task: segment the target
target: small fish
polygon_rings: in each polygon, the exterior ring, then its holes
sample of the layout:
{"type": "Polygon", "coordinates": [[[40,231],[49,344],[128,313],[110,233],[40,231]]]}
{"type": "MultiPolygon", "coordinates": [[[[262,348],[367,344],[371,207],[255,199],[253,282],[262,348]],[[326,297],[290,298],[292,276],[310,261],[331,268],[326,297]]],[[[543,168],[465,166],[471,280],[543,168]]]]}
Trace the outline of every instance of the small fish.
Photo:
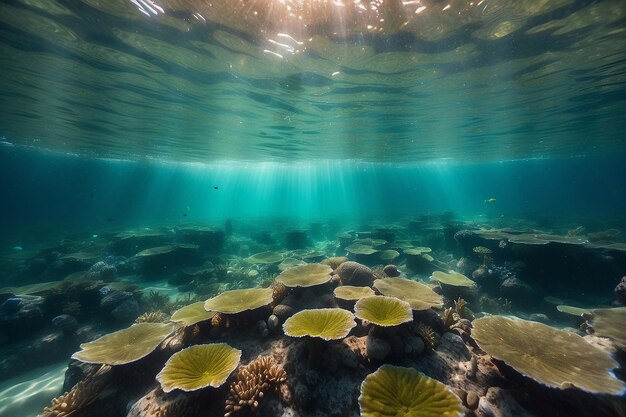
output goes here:
{"type": "Polygon", "coordinates": [[[107,218],[106,220],[107,222],[111,222],[114,220],[111,218],[107,218]]]}
{"type": "Polygon", "coordinates": [[[218,186],[213,186],[213,189],[218,190],[218,186]]]}
{"type": "Polygon", "coordinates": [[[98,234],[94,234],[93,233],[92,238],[98,238],[98,234]]]}
{"type": "Polygon", "coordinates": [[[496,198],[488,198],[484,200],[484,203],[494,203],[496,202],[496,198]]]}
{"type": "Polygon", "coordinates": [[[183,217],[187,217],[187,214],[185,213],[182,214],[183,217]]]}
{"type": "Polygon", "coordinates": [[[20,246],[14,246],[13,249],[15,251],[21,251],[24,249],[20,246]]]}

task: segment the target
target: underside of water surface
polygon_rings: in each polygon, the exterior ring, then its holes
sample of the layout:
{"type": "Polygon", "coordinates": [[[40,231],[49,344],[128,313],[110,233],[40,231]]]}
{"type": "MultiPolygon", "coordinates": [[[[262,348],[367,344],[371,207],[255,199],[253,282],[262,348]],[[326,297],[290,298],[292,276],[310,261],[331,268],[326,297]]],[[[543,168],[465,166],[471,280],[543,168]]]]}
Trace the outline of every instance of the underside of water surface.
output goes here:
{"type": "Polygon", "coordinates": [[[626,415],[626,114],[626,8],[622,1],[392,0],[86,0],[74,1],[8,0],[0,3],[0,417],[171,417],[316,416],[619,417],[626,415]]]}

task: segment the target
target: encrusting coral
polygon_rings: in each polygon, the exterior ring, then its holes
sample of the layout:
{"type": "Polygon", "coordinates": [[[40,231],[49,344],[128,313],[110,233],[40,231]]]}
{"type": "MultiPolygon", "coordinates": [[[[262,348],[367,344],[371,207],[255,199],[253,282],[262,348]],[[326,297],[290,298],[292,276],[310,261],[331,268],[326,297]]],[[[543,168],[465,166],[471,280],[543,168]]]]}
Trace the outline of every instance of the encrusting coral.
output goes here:
{"type": "Polygon", "coordinates": [[[259,406],[259,401],[267,394],[268,390],[276,390],[279,385],[287,380],[287,376],[283,368],[275,362],[274,358],[270,356],[263,356],[258,358],[239,370],[235,380],[231,385],[225,407],[225,417],[229,417],[235,414],[245,414],[255,412],[259,406]]]}
{"type": "Polygon", "coordinates": [[[109,381],[111,366],[107,365],[102,365],[95,373],[79,382],[70,390],[62,395],[53,399],[50,407],[46,407],[38,417],[68,417],[73,415],[77,415],[80,411],[97,399],[97,398],[104,389],[109,381]]]}

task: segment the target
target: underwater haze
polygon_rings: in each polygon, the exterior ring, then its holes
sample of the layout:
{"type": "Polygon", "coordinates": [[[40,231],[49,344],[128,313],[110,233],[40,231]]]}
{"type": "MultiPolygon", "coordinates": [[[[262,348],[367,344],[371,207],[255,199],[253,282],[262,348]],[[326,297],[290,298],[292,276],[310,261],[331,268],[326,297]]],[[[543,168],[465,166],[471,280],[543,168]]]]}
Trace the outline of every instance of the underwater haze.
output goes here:
{"type": "Polygon", "coordinates": [[[626,413],[626,4],[621,0],[212,0],[7,0],[0,2],[0,417],[132,417],[355,416],[408,415],[487,417],[625,417],[626,413]]]}

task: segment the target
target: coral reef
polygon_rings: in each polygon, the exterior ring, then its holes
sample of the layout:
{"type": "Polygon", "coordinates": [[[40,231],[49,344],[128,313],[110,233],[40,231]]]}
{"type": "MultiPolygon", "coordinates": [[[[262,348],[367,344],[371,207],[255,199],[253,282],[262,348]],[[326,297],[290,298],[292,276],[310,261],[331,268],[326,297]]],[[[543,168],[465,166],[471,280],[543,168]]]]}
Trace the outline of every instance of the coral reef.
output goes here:
{"type": "Polygon", "coordinates": [[[407,416],[417,415],[425,417],[437,417],[441,416],[460,417],[464,414],[460,399],[449,390],[447,386],[435,380],[423,375],[411,368],[398,367],[389,365],[383,365],[375,372],[367,376],[361,386],[361,393],[359,401],[361,416],[366,417],[377,417],[382,415],[407,416]]]}
{"type": "Polygon", "coordinates": [[[287,380],[287,376],[283,368],[276,363],[273,357],[269,356],[261,356],[239,370],[235,379],[231,384],[226,402],[224,416],[228,417],[236,415],[246,415],[250,413],[255,413],[261,400],[271,391],[277,390],[279,385],[283,383],[287,380]]]}
{"type": "Polygon", "coordinates": [[[224,343],[196,345],[184,349],[171,356],[163,368],[156,377],[160,384],[163,391],[167,393],[177,389],[184,391],[195,391],[208,386],[217,388],[224,384],[230,375],[239,364],[242,352],[224,343]]]}
{"type": "Polygon", "coordinates": [[[434,350],[439,340],[438,334],[429,326],[422,322],[418,322],[413,325],[414,330],[422,339],[427,347],[431,350],[434,350]]]}
{"type": "MultiPolygon", "coordinates": [[[[587,242],[584,236],[559,236],[528,229],[486,229],[492,221],[445,223],[436,215],[417,220],[401,220],[383,229],[365,224],[332,240],[307,239],[309,246],[290,251],[279,246],[281,229],[268,233],[264,242],[254,241],[255,226],[241,226],[249,235],[230,234],[219,254],[199,248],[204,235],[176,225],[139,245],[118,245],[130,258],[120,257],[117,244],[105,245],[106,253],[85,243],[58,248],[58,254],[37,253],[28,261],[41,279],[49,271],[48,258],[61,262],[56,269],[74,271],[64,282],[34,282],[0,292],[0,334],[3,374],[21,355],[4,353],[20,349],[37,364],[42,351],[64,360],[85,340],[73,357],[87,363],[112,365],[106,385],[85,372],[68,372],[68,387],[78,384],[46,410],[45,417],[80,416],[174,417],[267,415],[287,417],[352,417],[359,412],[359,384],[375,380],[391,363],[405,365],[406,376],[386,381],[389,396],[402,397],[404,381],[411,380],[411,389],[436,379],[446,385],[442,390],[458,397],[456,410],[475,417],[519,415],[545,417],[563,405],[571,417],[590,415],[590,410],[601,409],[597,417],[608,417],[614,408],[595,407],[624,390],[624,315],[620,309],[582,308],[609,304],[616,277],[624,274],[623,243],[587,242]],[[590,289],[591,283],[579,284],[581,264],[586,273],[595,269],[603,277],[592,298],[581,299],[581,288],[590,289]],[[38,337],[19,345],[13,334],[30,317],[38,337]],[[490,313],[512,314],[556,327],[509,318],[492,317],[490,313]],[[369,266],[342,257],[328,258],[347,246],[351,259],[365,260],[369,266]],[[86,276],[115,278],[115,282],[83,282],[86,276]],[[145,274],[158,264],[168,267],[158,271],[161,281],[145,274]],[[580,329],[556,330],[563,325],[579,326],[581,313],[588,322],[580,329]],[[224,346],[224,356],[199,351],[224,346]],[[554,305],[543,301],[548,294],[562,298],[554,305]],[[209,366],[228,364],[223,373],[209,366]],[[203,296],[186,295],[171,301],[178,294],[194,292],[203,296]],[[552,285],[548,270],[562,286],[552,285]],[[139,286],[150,280],[142,295],[139,286]],[[140,323],[115,331],[135,320],[140,323]],[[456,232],[460,247],[451,239],[456,232]],[[574,275],[572,282],[560,278],[574,275]],[[185,259],[174,259],[173,252],[185,259]]],[[[387,409],[402,405],[398,415],[410,415],[415,404],[391,397],[387,409]]],[[[618,302],[625,302],[625,277],[614,291],[618,302]]],[[[411,394],[411,400],[430,400],[435,397],[411,394]]],[[[378,415],[376,410],[361,408],[362,415],[378,415]]],[[[108,236],[102,239],[117,242],[126,237],[108,236]]]]}
{"type": "Polygon", "coordinates": [[[142,314],[135,319],[135,323],[158,323],[165,322],[169,317],[161,311],[157,310],[155,311],[149,311],[142,314]]]}
{"type": "Polygon", "coordinates": [[[481,348],[496,359],[500,359],[520,372],[546,385],[561,389],[575,387],[589,392],[619,395],[626,391],[626,385],[609,372],[620,366],[608,353],[593,346],[575,333],[556,329],[541,323],[501,316],[489,316],[474,320],[473,325],[472,336],[481,348]]]}
{"type": "Polygon", "coordinates": [[[52,400],[51,406],[45,408],[38,417],[67,417],[78,414],[96,399],[109,383],[111,374],[111,367],[107,365],[102,365],[98,370],[81,381],[76,384],[73,388],[64,394],[52,400]]]}
{"type": "Polygon", "coordinates": [[[372,270],[368,267],[359,263],[351,261],[341,263],[335,270],[335,273],[340,277],[343,285],[362,286],[368,286],[372,285],[373,279],[373,275],[372,270]]]}

